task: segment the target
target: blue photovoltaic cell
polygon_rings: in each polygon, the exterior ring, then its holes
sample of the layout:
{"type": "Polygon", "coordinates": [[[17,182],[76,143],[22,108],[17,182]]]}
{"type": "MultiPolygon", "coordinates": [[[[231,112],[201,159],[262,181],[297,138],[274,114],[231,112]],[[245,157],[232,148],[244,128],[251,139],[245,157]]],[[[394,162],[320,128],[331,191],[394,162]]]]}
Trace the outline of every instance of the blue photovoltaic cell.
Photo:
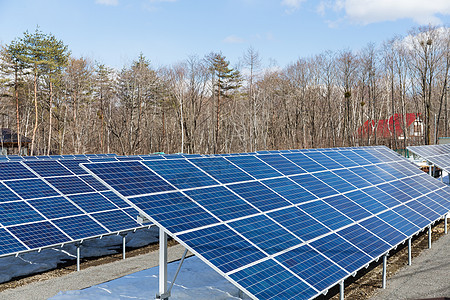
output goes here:
{"type": "Polygon", "coordinates": [[[28,249],[3,228],[0,228],[0,246],[1,244],[0,251],[0,255],[23,251],[27,250],[28,249]]]}
{"type": "Polygon", "coordinates": [[[359,149],[354,149],[353,152],[354,152],[372,163],[379,163],[383,161],[373,155],[368,152],[370,151],[359,149]]]}
{"type": "Polygon", "coordinates": [[[294,207],[279,210],[269,213],[268,215],[301,239],[301,240],[306,241],[313,239],[330,232],[330,230],[320,223],[304,212],[294,207]]]}
{"type": "Polygon", "coordinates": [[[380,189],[380,188],[374,186],[372,187],[366,188],[362,190],[364,192],[371,196],[384,205],[389,208],[393,207],[401,203],[380,189]]]}
{"type": "Polygon", "coordinates": [[[299,208],[315,218],[317,220],[321,222],[333,230],[336,230],[344,226],[352,223],[352,220],[345,216],[335,209],[321,200],[316,201],[300,205],[299,208]]]}
{"type": "Polygon", "coordinates": [[[370,218],[361,222],[360,225],[366,229],[373,233],[392,246],[395,246],[401,242],[406,238],[406,235],[395,229],[394,227],[390,226],[379,218],[374,216],[370,218]]]}
{"type": "Polygon", "coordinates": [[[44,161],[25,161],[24,163],[31,168],[42,177],[57,176],[63,176],[74,175],[70,171],[63,166],[57,161],[53,160],[48,160],[44,161]]]}
{"type": "Polygon", "coordinates": [[[323,154],[332,159],[344,167],[348,168],[351,167],[357,166],[358,164],[343,155],[339,152],[335,151],[327,151],[323,152],[323,154]]]}
{"type": "Polygon", "coordinates": [[[236,156],[232,157],[225,158],[238,166],[246,172],[257,179],[269,178],[282,176],[282,174],[278,172],[254,156],[236,156]]]}
{"type": "Polygon", "coordinates": [[[407,203],[405,204],[409,207],[415,211],[420,211],[422,215],[432,221],[439,219],[441,216],[437,213],[428,207],[423,204],[419,202],[421,200],[414,200],[407,203]]]}
{"type": "Polygon", "coordinates": [[[354,221],[358,221],[367,217],[370,217],[372,214],[345,196],[341,195],[330,197],[322,200],[333,207],[354,221]]]}
{"type": "Polygon", "coordinates": [[[7,226],[16,224],[32,222],[43,220],[44,218],[25,202],[10,202],[6,203],[0,203],[0,222],[3,226],[7,226]]]}
{"type": "Polygon", "coordinates": [[[428,219],[414,211],[412,209],[405,205],[401,205],[393,209],[393,211],[400,215],[412,223],[422,228],[426,227],[430,222],[431,220],[428,219]]]}
{"type": "Polygon", "coordinates": [[[244,183],[227,186],[237,194],[245,199],[250,203],[262,211],[266,211],[291,205],[292,204],[288,202],[260,183],[258,182],[251,182],[247,183],[244,183]]]}
{"type": "Polygon", "coordinates": [[[210,261],[223,272],[225,273],[257,261],[267,256],[261,252],[261,251],[239,236],[225,225],[219,225],[212,227],[203,229],[183,234],[179,236],[186,244],[194,249],[202,256],[210,261]]]}
{"type": "Polygon", "coordinates": [[[97,220],[112,232],[116,231],[120,231],[132,228],[138,227],[140,224],[134,219],[130,217],[130,216],[119,210],[113,210],[115,211],[110,211],[92,214],[91,216],[97,220]]]}
{"type": "Polygon", "coordinates": [[[412,199],[412,197],[411,197],[395,187],[389,183],[385,183],[385,184],[380,185],[377,187],[394,198],[398,201],[403,202],[405,202],[412,199]]]}
{"type": "Polygon", "coordinates": [[[362,188],[367,187],[371,185],[369,182],[358,175],[351,170],[349,169],[342,169],[340,170],[335,170],[331,173],[333,173],[339,176],[358,188],[362,188]]]}
{"type": "Polygon", "coordinates": [[[356,187],[339,177],[331,172],[320,172],[322,173],[317,173],[313,175],[328,185],[333,187],[333,188],[339,192],[344,193],[356,189],[356,187]]]}
{"type": "Polygon", "coordinates": [[[327,156],[319,152],[308,152],[310,153],[305,153],[305,155],[317,162],[319,163],[327,169],[330,170],[343,168],[343,166],[330,158],[327,156]]]}
{"type": "Polygon", "coordinates": [[[274,261],[269,259],[230,275],[231,278],[239,284],[246,287],[246,289],[259,299],[308,299],[318,294],[315,290],[302,281],[300,280],[287,270],[274,261]]]}
{"type": "Polygon", "coordinates": [[[366,167],[356,167],[358,168],[353,168],[350,170],[367,181],[373,185],[379,184],[385,182],[383,179],[377,176],[373,173],[369,171],[366,167]]]}
{"type": "Polygon", "coordinates": [[[88,174],[84,169],[79,166],[79,164],[86,163],[87,163],[90,161],[86,159],[76,159],[74,160],[62,160],[58,162],[63,165],[75,174],[77,175],[81,175],[88,174]]]}
{"type": "Polygon", "coordinates": [[[353,225],[337,232],[337,233],[351,243],[356,246],[367,254],[373,257],[378,257],[386,252],[390,250],[391,246],[380,239],[373,234],[357,224],[353,225]]]}
{"type": "Polygon", "coordinates": [[[40,179],[28,179],[24,180],[12,181],[3,182],[7,185],[24,199],[40,198],[45,197],[57,196],[61,195],[57,192],[46,183],[40,179]]]}
{"type": "Polygon", "coordinates": [[[396,229],[408,236],[411,236],[417,232],[420,228],[406,220],[406,219],[391,210],[385,212],[378,215],[378,217],[396,229]]]}
{"type": "Polygon", "coordinates": [[[144,194],[174,190],[174,188],[164,181],[152,171],[147,168],[140,163],[141,162],[125,162],[110,164],[103,163],[95,164],[86,164],[85,166],[95,172],[97,176],[101,178],[105,182],[123,195],[127,196],[144,194]]]}
{"type": "Polygon", "coordinates": [[[336,284],[341,279],[347,276],[347,272],[326,258],[318,252],[307,245],[302,246],[294,249],[274,258],[283,265],[288,268],[318,290],[321,291],[332,285],[336,284]]]}
{"type": "Polygon", "coordinates": [[[448,213],[449,211],[449,209],[441,205],[441,204],[435,201],[439,201],[439,199],[433,199],[436,198],[432,195],[434,194],[430,194],[421,197],[417,200],[421,203],[434,211],[442,216],[448,213]]]}
{"type": "Polygon", "coordinates": [[[405,174],[401,172],[392,166],[393,165],[387,164],[383,164],[383,170],[385,171],[397,179],[400,179],[405,177],[405,174]]]}
{"type": "Polygon", "coordinates": [[[0,180],[22,179],[29,178],[36,178],[37,176],[35,175],[19,162],[0,162],[0,180]]]}
{"type": "Polygon", "coordinates": [[[224,221],[260,213],[256,209],[224,187],[219,186],[203,189],[198,189],[186,191],[185,193],[203,207],[224,221]]]}
{"type": "Polygon", "coordinates": [[[378,166],[372,165],[374,166],[369,166],[363,167],[367,170],[374,174],[380,178],[384,181],[391,181],[396,179],[395,177],[386,172],[381,168],[378,166]]]}
{"type": "Polygon", "coordinates": [[[262,250],[270,255],[277,253],[289,248],[297,245],[300,243],[299,239],[294,236],[264,215],[260,215],[229,223],[230,226],[256,245],[262,250]],[[270,235],[266,234],[270,232],[270,235]]]}
{"type": "Polygon", "coordinates": [[[175,233],[215,223],[220,221],[182,194],[178,192],[172,192],[174,193],[159,194],[134,198],[133,203],[159,223],[170,231],[175,233]]]}
{"type": "Polygon", "coordinates": [[[79,176],[80,180],[81,179],[97,191],[109,191],[109,189],[102,183],[90,175],[79,176]]]}
{"type": "Polygon", "coordinates": [[[106,230],[87,215],[83,215],[81,216],[71,217],[62,219],[54,220],[53,223],[65,232],[73,239],[81,239],[85,237],[91,237],[101,235],[108,233],[108,231],[106,230]]]}
{"type": "Polygon", "coordinates": [[[144,161],[143,163],[153,170],[157,171],[161,176],[175,186],[180,189],[193,188],[198,187],[215,185],[220,184],[200,170],[195,166],[185,160],[156,160],[154,161],[144,161]]]}
{"type": "Polygon", "coordinates": [[[101,194],[106,198],[112,202],[117,206],[120,208],[124,208],[129,207],[129,204],[127,203],[121,198],[115,194],[114,193],[114,192],[109,191],[107,192],[102,192],[101,194]]]}
{"type": "Polygon", "coordinates": [[[318,198],[294,182],[287,178],[277,178],[262,181],[261,182],[288,200],[295,204],[297,204],[317,199],[318,198]]]}
{"type": "Polygon", "coordinates": [[[10,190],[0,182],[0,202],[6,202],[11,201],[18,200],[21,199],[17,196],[10,190]]]}
{"type": "Polygon", "coordinates": [[[382,211],[387,209],[387,207],[380,202],[376,200],[372,197],[365,193],[361,191],[358,190],[345,194],[345,196],[365,209],[373,214],[376,214],[382,211]]]}
{"type": "Polygon", "coordinates": [[[338,193],[337,191],[324,183],[324,182],[309,174],[303,174],[305,175],[293,176],[289,178],[294,181],[313,194],[320,198],[333,195],[338,193]]]}
{"type": "Polygon", "coordinates": [[[244,181],[253,180],[253,178],[248,175],[226,160],[222,157],[211,157],[209,158],[202,158],[190,159],[194,164],[201,168],[213,177],[220,182],[225,184],[227,183],[244,181]]]}
{"type": "Polygon", "coordinates": [[[285,175],[292,175],[296,174],[305,173],[305,171],[298,166],[293,163],[282,156],[280,155],[259,155],[258,158],[262,160],[280,172],[285,175]]]}
{"type": "Polygon", "coordinates": [[[349,243],[340,237],[333,233],[317,240],[311,243],[310,245],[317,250],[322,253],[343,268],[349,273],[352,273],[368,263],[373,259],[365,254],[349,243]]]}
{"type": "Polygon", "coordinates": [[[109,201],[97,193],[92,193],[88,194],[84,194],[68,196],[68,198],[79,206],[88,213],[102,211],[107,210],[116,209],[117,207],[109,201]]]}
{"type": "Polygon", "coordinates": [[[94,190],[84,182],[77,177],[75,176],[69,176],[67,177],[57,177],[47,178],[46,180],[63,194],[67,195],[74,194],[94,192],[96,190],[94,190]]]}
{"type": "Polygon", "coordinates": [[[50,219],[63,217],[81,214],[83,214],[83,212],[63,197],[51,197],[49,198],[44,198],[33,200],[28,201],[32,206],[41,212],[45,216],[50,219]]]}
{"type": "Polygon", "coordinates": [[[356,164],[361,166],[371,164],[371,162],[365,159],[361,156],[350,150],[345,150],[343,151],[339,151],[342,155],[356,163],[356,164]]]}
{"type": "Polygon", "coordinates": [[[48,221],[43,222],[34,223],[23,225],[14,226],[8,228],[12,233],[30,248],[38,248],[58,244],[64,243],[70,241],[70,239],[48,221]]]}
{"type": "Polygon", "coordinates": [[[295,153],[293,154],[284,154],[283,156],[291,161],[303,169],[309,172],[323,171],[325,168],[319,164],[308,157],[301,153],[295,153]]]}

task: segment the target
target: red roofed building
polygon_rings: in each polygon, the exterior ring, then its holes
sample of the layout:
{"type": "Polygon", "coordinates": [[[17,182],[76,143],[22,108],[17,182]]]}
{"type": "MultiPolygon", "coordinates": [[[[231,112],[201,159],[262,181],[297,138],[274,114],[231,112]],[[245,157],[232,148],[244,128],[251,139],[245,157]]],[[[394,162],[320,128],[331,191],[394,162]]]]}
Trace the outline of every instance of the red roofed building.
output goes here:
{"type": "Polygon", "coordinates": [[[403,129],[404,125],[406,125],[406,133],[406,138],[416,138],[423,137],[423,123],[420,117],[420,113],[417,114],[413,113],[406,113],[406,124],[404,123],[403,115],[395,114],[388,119],[383,120],[379,120],[377,123],[373,120],[369,120],[365,122],[362,126],[358,128],[358,135],[364,137],[362,138],[367,138],[368,136],[372,136],[376,133],[377,138],[389,138],[393,137],[395,131],[395,136],[399,139],[404,139],[405,135],[403,129]]]}

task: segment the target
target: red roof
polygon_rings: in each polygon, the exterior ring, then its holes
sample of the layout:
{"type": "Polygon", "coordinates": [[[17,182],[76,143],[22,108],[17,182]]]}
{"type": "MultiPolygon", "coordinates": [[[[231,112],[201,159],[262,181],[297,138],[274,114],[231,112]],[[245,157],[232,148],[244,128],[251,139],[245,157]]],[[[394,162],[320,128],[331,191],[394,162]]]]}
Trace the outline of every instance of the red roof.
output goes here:
{"type": "MultiPolygon", "coordinates": [[[[377,125],[375,129],[375,124],[376,124],[374,120],[367,120],[362,126],[358,128],[358,135],[362,135],[367,137],[368,134],[372,136],[376,129],[377,137],[388,138],[394,136],[394,125],[395,127],[395,134],[397,137],[403,135],[403,131],[402,127],[403,123],[403,115],[395,114],[388,119],[383,120],[379,120],[377,125]]],[[[406,113],[406,127],[409,127],[421,114],[410,113],[406,113]]]]}

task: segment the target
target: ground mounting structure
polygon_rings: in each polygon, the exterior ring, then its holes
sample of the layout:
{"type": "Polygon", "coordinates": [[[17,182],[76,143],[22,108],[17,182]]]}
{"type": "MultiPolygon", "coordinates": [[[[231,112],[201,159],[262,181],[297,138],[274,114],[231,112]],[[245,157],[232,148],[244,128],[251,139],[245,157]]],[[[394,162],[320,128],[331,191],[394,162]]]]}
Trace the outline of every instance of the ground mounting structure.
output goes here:
{"type": "MultiPolygon", "coordinates": [[[[382,257],[385,261],[388,252],[402,243],[411,241],[412,237],[446,215],[450,209],[450,188],[422,172],[412,163],[385,147],[296,150],[277,152],[268,151],[250,154],[148,161],[114,162],[84,164],[83,167],[160,228],[163,233],[171,236],[253,299],[310,299],[326,292],[337,283],[343,285],[343,280],[382,257]]],[[[165,289],[159,296],[166,299],[165,289]]]]}

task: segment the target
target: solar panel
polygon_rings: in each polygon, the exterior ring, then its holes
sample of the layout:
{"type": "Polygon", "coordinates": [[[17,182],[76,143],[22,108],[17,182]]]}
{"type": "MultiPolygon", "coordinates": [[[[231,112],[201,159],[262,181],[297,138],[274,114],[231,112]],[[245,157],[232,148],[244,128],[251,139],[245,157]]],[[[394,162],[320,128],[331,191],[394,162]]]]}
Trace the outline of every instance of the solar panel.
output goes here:
{"type": "Polygon", "coordinates": [[[450,188],[436,181],[429,181],[429,177],[403,158],[384,147],[352,148],[301,151],[289,153],[260,153],[255,155],[190,158],[146,164],[140,161],[85,164],[85,168],[113,189],[142,213],[250,296],[266,298],[302,299],[317,296],[437,220],[450,211],[450,188]],[[143,182],[143,186],[135,186],[133,182],[126,183],[118,182],[116,178],[126,179],[132,168],[158,178],[157,190],[153,191],[154,183],[143,182]],[[193,180],[191,184],[181,184],[196,176],[205,177],[210,186],[199,180],[193,180]],[[434,187],[427,189],[415,188],[416,183],[434,187]],[[190,171],[184,173],[181,166],[189,166],[190,171]],[[267,170],[271,177],[267,177],[262,170],[267,170]],[[330,272],[319,272],[322,267],[330,272]]]}
{"type": "Polygon", "coordinates": [[[433,145],[415,146],[411,146],[407,147],[408,150],[416,154],[449,173],[450,173],[450,144],[444,144],[440,145],[433,145]]]}
{"type": "MultiPolygon", "coordinates": [[[[85,163],[93,161],[104,160],[107,156],[95,155],[82,155],[66,157],[34,157],[30,160],[25,157],[20,157],[16,160],[4,160],[0,164],[0,256],[4,256],[37,249],[109,234],[116,234],[122,231],[133,230],[144,226],[136,221],[137,211],[83,169],[79,167],[79,163],[85,163]]],[[[116,161],[115,157],[110,155],[106,158],[116,161]]]]}

